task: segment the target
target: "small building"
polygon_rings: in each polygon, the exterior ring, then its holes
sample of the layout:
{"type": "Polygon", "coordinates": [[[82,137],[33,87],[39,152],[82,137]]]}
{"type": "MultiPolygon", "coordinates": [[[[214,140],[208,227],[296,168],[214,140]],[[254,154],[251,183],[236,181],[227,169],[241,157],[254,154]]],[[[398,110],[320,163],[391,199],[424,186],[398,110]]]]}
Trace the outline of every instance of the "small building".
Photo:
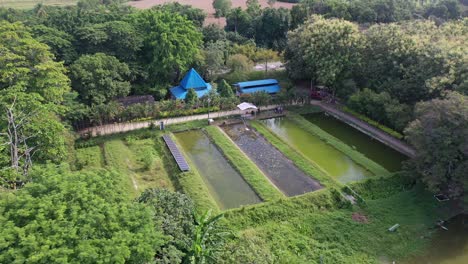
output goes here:
{"type": "Polygon", "coordinates": [[[267,79],[263,80],[260,80],[241,82],[235,84],[236,89],[237,87],[237,92],[240,94],[249,94],[257,92],[265,92],[269,94],[275,94],[279,92],[280,91],[280,87],[278,81],[274,79],[267,79]]]}
{"type": "Polygon", "coordinates": [[[205,95],[212,89],[211,84],[205,82],[201,76],[197,73],[195,69],[192,68],[184,77],[178,86],[172,87],[170,90],[171,94],[174,99],[181,99],[181,100],[185,99],[187,93],[189,89],[193,88],[199,98],[205,95]]]}

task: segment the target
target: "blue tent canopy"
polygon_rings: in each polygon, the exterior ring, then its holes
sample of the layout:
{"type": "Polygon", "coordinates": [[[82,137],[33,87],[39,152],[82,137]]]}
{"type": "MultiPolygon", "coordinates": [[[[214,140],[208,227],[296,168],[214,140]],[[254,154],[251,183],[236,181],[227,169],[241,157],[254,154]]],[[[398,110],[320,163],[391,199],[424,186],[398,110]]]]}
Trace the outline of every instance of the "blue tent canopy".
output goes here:
{"type": "Polygon", "coordinates": [[[243,82],[238,82],[240,83],[235,84],[239,89],[240,94],[241,93],[246,93],[244,94],[259,92],[266,92],[270,94],[274,94],[279,92],[280,91],[280,87],[278,81],[274,79],[266,79],[264,80],[259,80],[243,82]]]}
{"type": "Polygon", "coordinates": [[[208,93],[212,88],[210,84],[205,82],[201,76],[197,73],[195,69],[191,68],[181,81],[179,86],[172,87],[170,90],[171,94],[177,99],[185,99],[187,93],[190,88],[194,89],[198,97],[201,97],[208,93]]]}

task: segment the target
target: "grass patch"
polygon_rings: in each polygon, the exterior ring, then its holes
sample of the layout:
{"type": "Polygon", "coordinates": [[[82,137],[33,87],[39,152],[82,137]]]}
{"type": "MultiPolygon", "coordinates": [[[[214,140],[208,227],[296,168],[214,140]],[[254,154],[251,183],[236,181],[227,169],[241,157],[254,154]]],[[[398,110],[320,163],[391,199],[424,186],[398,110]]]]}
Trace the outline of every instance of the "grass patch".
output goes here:
{"type": "Polygon", "coordinates": [[[346,155],[353,160],[353,161],[367,169],[375,175],[378,176],[384,176],[390,174],[390,172],[375,162],[369,159],[364,155],[338,139],[329,134],[314,124],[310,122],[300,115],[293,113],[288,114],[288,118],[294,122],[300,127],[305,130],[315,135],[325,142],[346,155]]]}
{"type": "Polygon", "coordinates": [[[133,154],[132,157],[132,164],[136,172],[136,178],[140,191],[149,188],[165,188],[170,190],[174,190],[174,187],[167,173],[164,168],[161,157],[157,153],[154,145],[155,143],[153,139],[145,139],[141,140],[136,140],[127,143],[133,154]]]}
{"type": "Polygon", "coordinates": [[[210,126],[206,128],[207,134],[218,147],[226,158],[243,177],[261,198],[265,201],[270,201],[286,197],[276,188],[272,184],[255,164],[216,126],[210,126]]]}
{"type": "Polygon", "coordinates": [[[104,150],[107,167],[118,171],[128,177],[127,185],[132,197],[137,197],[139,193],[148,188],[167,188],[171,190],[175,189],[168,175],[163,166],[162,161],[155,150],[153,139],[140,140],[136,140],[129,143],[129,147],[123,140],[114,139],[104,143],[104,150]]]}
{"type": "Polygon", "coordinates": [[[99,146],[94,146],[92,147],[84,148],[76,150],[76,161],[75,165],[78,170],[85,168],[99,168],[103,167],[104,163],[102,154],[101,149],[99,146]]]}
{"type": "MultiPolygon", "coordinates": [[[[321,259],[325,263],[378,263],[383,257],[392,260],[398,260],[423,249],[428,241],[420,236],[430,236],[431,228],[439,216],[435,213],[438,206],[430,194],[418,188],[413,189],[397,192],[379,199],[369,199],[366,208],[353,207],[347,206],[329,188],[290,199],[285,199],[256,206],[229,211],[226,215],[227,224],[236,234],[228,244],[228,248],[235,248],[235,252],[242,252],[238,259],[246,260],[250,263],[267,263],[262,260],[269,259],[276,263],[320,263],[321,259]],[[353,221],[353,214],[359,214],[365,217],[366,222],[353,221]],[[399,222],[400,228],[394,233],[388,232],[387,228],[399,222]]],[[[369,192],[378,193],[385,187],[386,178],[380,178],[381,184],[368,185],[369,192]]]]}
{"type": "Polygon", "coordinates": [[[318,168],[313,165],[310,161],[297,151],[288,144],[281,139],[258,121],[252,121],[250,124],[261,134],[275,147],[281,152],[289,159],[300,169],[308,175],[319,181],[321,185],[328,187],[341,187],[341,184],[336,181],[325,172],[318,168]]]}
{"type": "MultiPolygon", "coordinates": [[[[188,195],[194,202],[199,213],[203,213],[207,210],[212,210],[216,213],[219,212],[219,208],[216,202],[210,193],[207,187],[198,171],[193,163],[182,151],[182,155],[183,154],[188,164],[189,164],[190,170],[186,172],[180,172],[177,176],[178,181],[184,193],[188,195]]],[[[173,134],[171,134],[172,139],[178,146],[181,151],[182,149],[173,134]]]]}

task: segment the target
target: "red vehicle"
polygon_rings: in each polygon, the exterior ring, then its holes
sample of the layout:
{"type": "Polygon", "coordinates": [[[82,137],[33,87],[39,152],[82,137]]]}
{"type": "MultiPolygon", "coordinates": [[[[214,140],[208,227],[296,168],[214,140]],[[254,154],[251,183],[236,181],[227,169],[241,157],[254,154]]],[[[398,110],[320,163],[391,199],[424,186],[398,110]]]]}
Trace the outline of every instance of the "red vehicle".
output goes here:
{"type": "Polygon", "coordinates": [[[330,93],[328,91],[326,87],[322,86],[313,86],[310,91],[310,95],[311,99],[322,100],[329,97],[330,93]]]}

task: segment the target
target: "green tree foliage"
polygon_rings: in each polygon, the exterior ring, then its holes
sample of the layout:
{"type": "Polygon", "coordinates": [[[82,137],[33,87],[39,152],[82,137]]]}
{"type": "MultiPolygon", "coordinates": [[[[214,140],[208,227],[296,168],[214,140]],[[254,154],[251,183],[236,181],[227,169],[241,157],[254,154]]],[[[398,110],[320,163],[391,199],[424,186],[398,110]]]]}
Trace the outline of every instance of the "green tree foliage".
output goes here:
{"type": "Polygon", "coordinates": [[[468,189],[466,172],[468,168],[468,97],[454,92],[447,94],[445,98],[441,99],[434,99],[430,101],[417,104],[415,113],[416,117],[415,121],[411,122],[405,132],[408,140],[415,147],[417,155],[412,161],[411,164],[421,177],[422,181],[426,184],[431,191],[448,193],[451,197],[459,197],[465,194],[468,189]]]}
{"type": "Polygon", "coordinates": [[[256,17],[260,15],[262,11],[262,8],[258,0],[247,0],[246,3],[247,8],[246,10],[249,15],[253,17],[256,17]]]}
{"type": "Polygon", "coordinates": [[[215,9],[215,17],[219,18],[220,17],[225,17],[229,12],[231,8],[232,4],[231,0],[213,0],[212,4],[214,9],[215,9]]]}
{"type": "MultiPolygon", "coordinates": [[[[131,22],[144,37],[143,47],[141,53],[142,58],[141,62],[147,69],[149,80],[154,86],[157,82],[160,85],[170,83],[179,79],[180,73],[188,70],[190,66],[200,59],[200,48],[202,44],[202,35],[192,23],[182,16],[164,11],[146,10],[131,15],[131,22]]],[[[165,90],[159,90],[157,95],[161,97],[167,93],[167,86],[161,86],[165,90]]]]}
{"type": "Polygon", "coordinates": [[[7,89],[17,89],[22,92],[33,92],[38,94],[47,102],[59,104],[63,100],[63,96],[69,91],[69,80],[65,74],[65,69],[62,63],[54,62],[54,57],[49,50],[48,46],[34,39],[28,29],[20,23],[16,23],[0,22],[0,49],[3,53],[0,57],[0,90],[7,89]]]}
{"type": "Polygon", "coordinates": [[[391,127],[399,131],[403,131],[407,123],[413,119],[411,114],[412,110],[409,106],[401,104],[394,98],[393,98],[386,92],[376,93],[369,89],[366,88],[357,92],[350,96],[347,105],[354,110],[378,122],[391,127]]]}
{"type": "Polygon", "coordinates": [[[275,9],[277,8],[265,8],[260,17],[256,20],[255,33],[255,39],[256,43],[262,46],[275,49],[276,50],[283,50],[286,46],[287,38],[287,33],[290,27],[291,20],[290,11],[284,8],[275,9]]]}
{"type": "Polygon", "coordinates": [[[318,16],[314,16],[302,26],[289,34],[288,47],[285,54],[287,67],[290,74],[294,78],[311,78],[315,82],[333,88],[336,92],[340,87],[340,83],[351,77],[351,72],[353,68],[359,65],[360,59],[359,49],[362,48],[362,38],[356,25],[346,21],[337,19],[332,19],[328,20],[318,16]]]}
{"type": "Polygon", "coordinates": [[[202,30],[203,36],[203,42],[207,45],[211,42],[221,41],[226,40],[226,33],[223,28],[215,24],[209,24],[209,25],[205,27],[204,26],[202,30]]]}
{"type": "Polygon", "coordinates": [[[121,97],[128,95],[130,91],[130,84],[128,80],[130,73],[128,66],[124,63],[119,62],[117,58],[102,53],[98,53],[93,55],[85,55],[79,58],[70,68],[73,88],[80,94],[80,99],[90,105],[107,103],[114,98],[121,97]]]}
{"type": "Polygon", "coordinates": [[[33,164],[47,161],[60,162],[66,159],[67,153],[66,129],[54,113],[56,106],[45,102],[41,96],[36,93],[28,93],[22,92],[17,89],[0,90],[0,146],[0,186],[16,189],[16,182],[28,182],[31,178],[29,172],[33,164]]]}
{"type": "Polygon", "coordinates": [[[35,39],[49,46],[57,61],[63,61],[67,66],[77,57],[77,52],[73,43],[75,41],[73,36],[67,33],[60,30],[42,25],[37,25],[31,28],[35,39]]]}
{"type": "Polygon", "coordinates": [[[205,68],[208,74],[208,78],[210,78],[224,66],[225,58],[227,56],[226,52],[227,48],[227,43],[224,41],[218,41],[216,42],[208,43],[206,47],[203,51],[205,68]]]}
{"type": "Polygon", "coordinates": [[[170,240],[163,246],[156,256],[156,263],[182,263],[187,254],[191,248],[194,230],[194,203],[184,194],[173,192],[163,189],[146,189],[137,200],[147,205],[154,211],[153,223],[158,227],[156,231],[161,227],[164,235],[168,236],[170,240]]]}
{"type": "Polygon", "coordinates": [[[143,36],[137,32],[133,25],[124,21],[112,21],[103,23],[88,25],[77,29],[76,32],[77,39],[79,43],[79,48],[80,54],[92,54],[100,52],[113,56],[124,62],[134,61],[136,58],[138,53],[142,46],[143,36]]]}
{"type": "Polygon", "coordinates": [[[233,72],[246,72],[251,70],[253,66],[253,62],[247,57],[245,55],[239,54],[234,54],[228,58],[227,65],[231,70],[233,72]]]}
{"type": "Polygon", "coordinates": [[[185,102],[188,107],[192,107],[195,106],[198,100],[198,97],[195,91],[195,89],[191,88],[189,89],[188,90],[185,98],[185,102]]]}
{"type": "Polygon", "coordinates": [[[203,10],[196,8],[195,8],[190,5],[182,5],[179,3],[176,2],[172,3],[167,3],[163,5],[154,7],[156,9],[158,9],[172,13],[177,13],[191,21],[198,27],[200,28],[202,27],[204,22],[207,15],[203,10]]]}
{"type": "Polygon", "coordinates": [[[257,49],[255,57],[255,61],[259,62],[263,62],[265,65],[265,72],[267,72],[268,68],[268,62],[270,61],[274,61],[279,59],[278,53],[276,51],[268,49],[257,49]]]}
{"type": "Polygon", "coordinates": [[[219,84],[217,89],[220,96],[225,98],[229,98],[234,97],[234,93],[232,88],[226,80],[222,79],[219,84]]]}
{"type": "Polygon", "coordinates": [[[233,9],[227,14],[226,19],[226,25],[225,29],[228,31],[233,31],[245,37],[249,38],[253,37],[254,33],[254,28],[252,24],[252,16],[241,8],[239,7],[233,9]]]}
{"type": "Polygon", "coordinates": [[[164,242],[161,232],[154,227],[150,210],[143,205],[131,202],[125,189],[123,176],[102,170],[71,173],[64,168],[58,169],[49,167],[36,171],[34,176],[36,180],[15,193],[5,194],[0,200],[1,224],[0,263],[26,262],[30,263],[146,263],[151,260],[164,242]]]}
{"type": "Polygon", "coordinates": [[[193,240],[191,249],[189,253],[189,259],[190,263],[217,263],[216,259],[219,255],[224,245],[225,237],[227,233],[220,228],[218,221],[225,215],[221,214],[211,217],[211,210],[203,214],[195,216],[195,227],[193,240]]]}

